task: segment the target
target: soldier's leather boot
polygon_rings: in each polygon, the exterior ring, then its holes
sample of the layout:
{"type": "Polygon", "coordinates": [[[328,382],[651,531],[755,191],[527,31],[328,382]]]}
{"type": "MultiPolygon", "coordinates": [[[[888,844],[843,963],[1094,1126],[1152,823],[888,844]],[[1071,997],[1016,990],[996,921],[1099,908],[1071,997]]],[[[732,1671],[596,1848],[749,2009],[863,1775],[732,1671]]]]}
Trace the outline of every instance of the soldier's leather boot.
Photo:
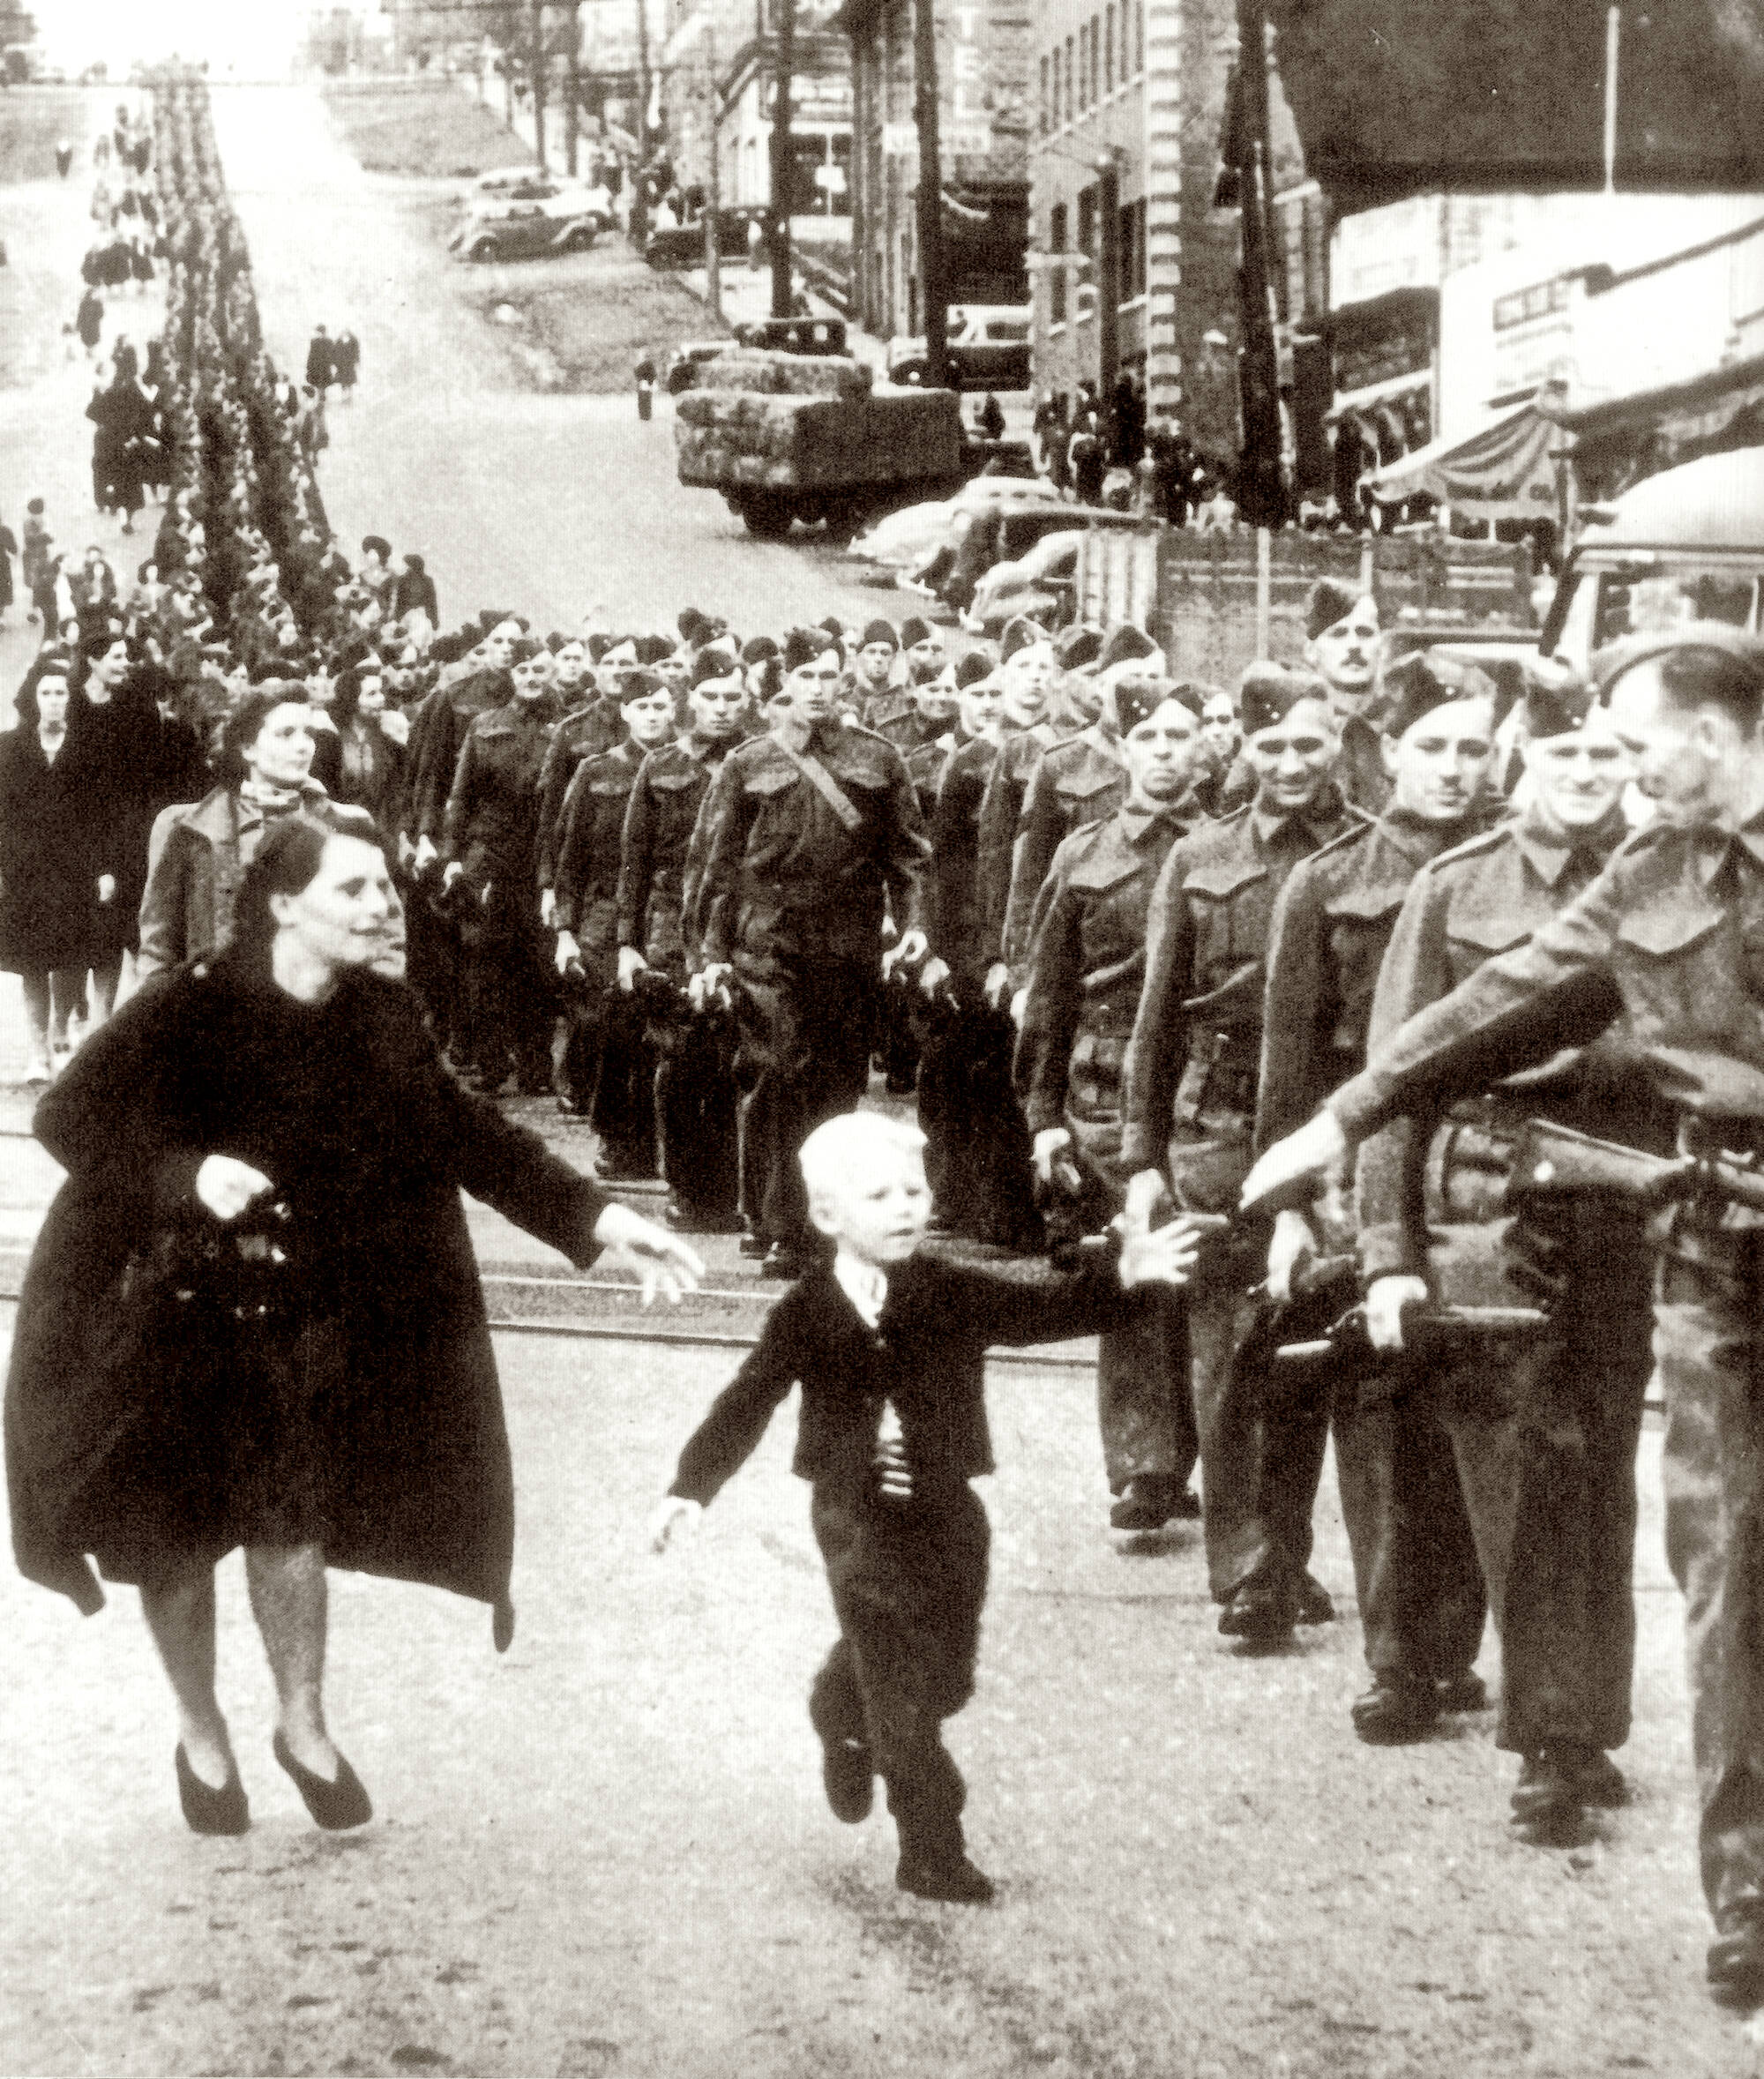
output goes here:
{"type": "Polygon", "coordinates": [[[1421,1738],[1436,1721],[1440,1708],[1433,1684],[1426,1679],[1397,1673],[1386,1673],[1376,1676],[1372,1686],[1355,1701],[1350,1712],[1357,1736],[1366,1744],[1383,1745],[1404,1744],[1421,1738]]]}
{"type": "Polygon", "coordinates": [[[1707,1980],[1716,1997],[1735,2005],[1754,2006],[1764,2000],[1764,1900],[1754,1896],[1719,1910],[1715,1916],[1716,1938],[1707,1952],[1707,1980]]]}
{"type": "Polygon", "coordinates": [[[1239,1583],[1222,1612],[1217,1625],[1220,1634],[1264,1643],[1288,1640],[1300,1617],[1300,1597],[1289,1577],[1282,1573],[1265,1575],[1239,1583]]]}

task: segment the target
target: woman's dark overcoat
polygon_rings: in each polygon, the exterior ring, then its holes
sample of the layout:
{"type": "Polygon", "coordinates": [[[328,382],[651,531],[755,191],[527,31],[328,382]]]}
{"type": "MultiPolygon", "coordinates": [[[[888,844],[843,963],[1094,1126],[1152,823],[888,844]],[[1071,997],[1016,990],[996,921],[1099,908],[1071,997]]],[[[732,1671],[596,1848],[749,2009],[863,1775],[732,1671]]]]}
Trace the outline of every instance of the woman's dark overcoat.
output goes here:
{"type": "Polygon", "coordinates": [[[0,970],[27,973],[86,967],[96,955],[98,857],[71,729],[52,766],[45,758],[34,727],[27,718],[0,737],[0,970]]]}
{"type": "Polygon", "coordinates": [[[91,1039],[37,1109],[36,1133],[69,1174],[49,1210],[22,1289],[5,1401],[6,1460],[15,1552],[22,1573],[93,1612],[103,1600],[85,1554],[111,1580],[152,1579],[179,1560],[212,1561],[254,1533],[238,1439],[258,1415],[241,1402],[255,1368],[227,1313],[192,1311],[153,1269],[154,1242],[169,1232],[225,1236],[193,1196],[195,1174],[208,1153],[233,1154],[269,1175],[289,1215],[278,1232],[303,1351],[321,1353],[303,1410],[318,1447],[305,1453],[316,1534],[330,1565],[434,1585],[495,1604],[505,1643],[514,1513],[509,1448],[482,1291],[459,1193],[467,1191],[583,1266],[598,1253],[591,1231],[607,1201],[592,1184],[449,1076],[425,1028],[417,1000],[400,984],[351,970],[325,1006],[303,1006],[228,956],[187,968],[131,1002],[91,1039]]]}

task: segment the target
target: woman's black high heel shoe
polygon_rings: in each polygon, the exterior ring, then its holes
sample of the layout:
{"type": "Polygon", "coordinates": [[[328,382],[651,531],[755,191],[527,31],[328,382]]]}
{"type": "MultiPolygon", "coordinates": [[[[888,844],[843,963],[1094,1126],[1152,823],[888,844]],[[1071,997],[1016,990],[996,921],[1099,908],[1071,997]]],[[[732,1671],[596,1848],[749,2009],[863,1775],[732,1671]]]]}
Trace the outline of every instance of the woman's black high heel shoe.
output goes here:
{"type": "Polygon", "coordinates": [[[374,1814],[368,1793],[347,1760],[340,1754],[338,1776],[331,1783],[302,1766],[294,1756],[279,1730],[272,1741],[274,1758],[294,1783],[315,1822],[325,1830],[346,1830],[367,1823],[374,1814]]]}
{"type": "Polygon", "coordinates": [[[249,1804],[236,1769],[228,1784],[217,1790],[204,1783],[191,1769],[181,1742],[174,1752],[181,1808],[188,1827],[198,1835],[214,1836],[244,1835],[250,1828],[249,1804]]]}

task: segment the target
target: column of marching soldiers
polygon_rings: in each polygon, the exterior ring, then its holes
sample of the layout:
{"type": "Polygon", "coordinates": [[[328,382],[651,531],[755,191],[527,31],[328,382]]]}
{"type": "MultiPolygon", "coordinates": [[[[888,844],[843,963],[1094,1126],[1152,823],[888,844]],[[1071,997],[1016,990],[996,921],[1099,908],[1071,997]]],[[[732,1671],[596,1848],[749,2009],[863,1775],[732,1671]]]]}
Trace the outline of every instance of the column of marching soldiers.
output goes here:
{"type": "MultiPolygon", "coordinates": [[[[694,612],[673,638],[596,639],[557,721],[555,662],[514,617],[494,622],[416,713],[397,821],[411,874],[409,969],[457,1063],[488,1090],[551,1088],[556,982],[569,997],[557,1102],[594,1126],[603,1179],[665,1178],[669,1221],[686,1231],[736,1233],[767,1275],[796,1276],[815,1247],[795,1154],[814,1125],[863,1100],[874,1066],[917,1100],[942,1232],[1016,1250],[1059,1249],[1105,1226],[1132,1189],[1205,1212],[1232,1211],[1252,1153],[1303,1121],[1363,1064],[1368,1037],[1579,892],[1624,832],[1624,765],[1581,688],[1534,686],[1513,714],[1489,677],[1382,639],[1375,601],[1325,580],[1308,600],[1306,668],[1252,664],[1235,691],[1175,678],[1143,632],[1020,623],[954,664],[924,621],[736,639],[694,612]]],[[[1487,1701],[1473,1666],[1491,1604],[1505,1642],[1499,1743],[1524,1756],[1514,1813],[1537,1825],[1620,1799],[1633,1644],[1633,1463],[1648,1365],[1647,1285],[1636,1223],[1606,1221],[1590,1253],[1564,1237],[1602,1370],[1572,1391],[1529,1347],[1459,1364],[1392,1354],[1408,1305],[1438,1290],[1442,1230],[1488,1287],[1513,1133],[1542,1108],[1580,1120],[1589,1078],[1611,1102],[1596,1045],[1544,1084],[1458,1106],[1439,1134],[1409,1131],[1368,1167],[1356,1216],[1340,1200],[1221,1234],[1189,1293],[1099,1356],[1099,1419],[1115,1529],[1146,1533],[1201,1511],[1189,1480],[1201,1468],[1206,1559],[1222,1632],[1270,1647],[1334,1612],[1308,1567],[1313,1500],[1332,1425],[1372,1679],[1352,1716],[1364,1740],[1399,1742],[1487,1701]],[[1343,1332],[1312,1366],[1279,1365],[1276,1349],[1327,1331],[1364,1288],[1379,1357],[1343,1332]]]]}

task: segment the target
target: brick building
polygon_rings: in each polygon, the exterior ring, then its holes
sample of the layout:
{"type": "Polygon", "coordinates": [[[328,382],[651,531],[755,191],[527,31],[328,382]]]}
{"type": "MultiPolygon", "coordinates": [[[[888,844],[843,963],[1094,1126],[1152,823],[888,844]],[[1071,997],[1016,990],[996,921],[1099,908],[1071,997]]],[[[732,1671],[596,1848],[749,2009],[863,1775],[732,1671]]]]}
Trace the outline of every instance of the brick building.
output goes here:
{"type": "MultiPolygon", "coordinates": [[[[952,302],[1014,303],[1026,300],[1023,259],[1027,229],[1033,0],[938,0],[937,19],[941,176],[952,302]]],[[[867,330],[881,337],[921,333],[923,320],[917,229],[918,148],[914,116],[913,0],[847,0],[838,19],[849,35],[852,56],[854,146],[852,165],[853,317],[867,330]]]]}

